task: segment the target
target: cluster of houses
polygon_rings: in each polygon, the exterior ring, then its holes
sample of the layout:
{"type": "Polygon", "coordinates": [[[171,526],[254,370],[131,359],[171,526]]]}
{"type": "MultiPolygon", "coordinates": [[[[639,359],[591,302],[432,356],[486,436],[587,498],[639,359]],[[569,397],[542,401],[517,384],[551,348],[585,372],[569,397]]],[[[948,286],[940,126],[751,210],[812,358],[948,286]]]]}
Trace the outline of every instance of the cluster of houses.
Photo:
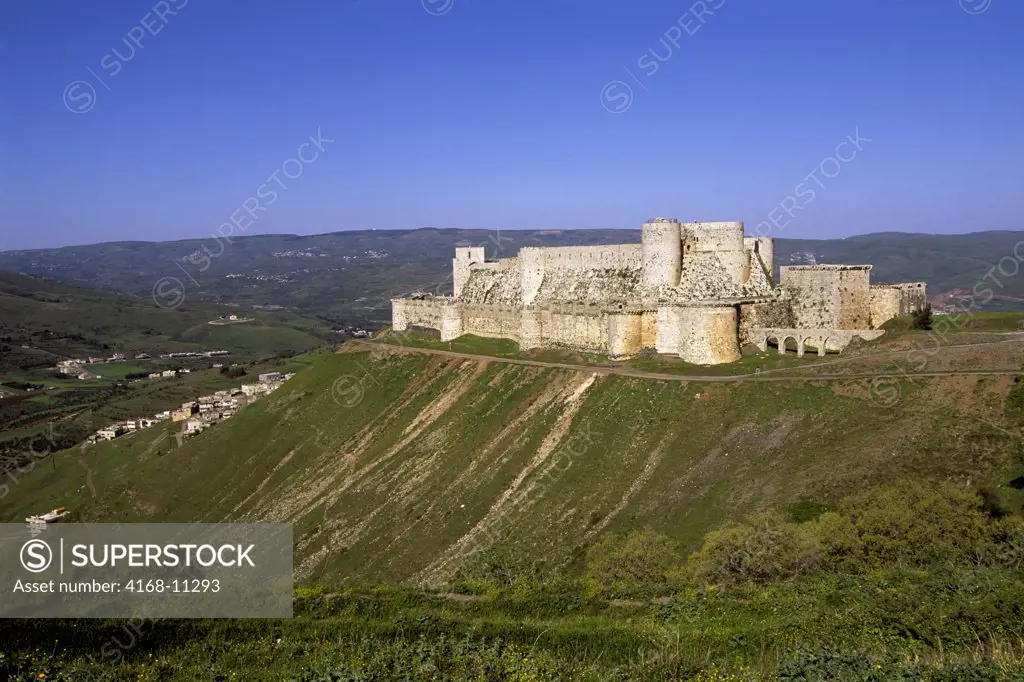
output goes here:
{"type": "Polygon", "coordinates": [[[210,350],[212,351],[196,352],[175,352],[163,354],[159,356],[162,359],[202,358],[225,356],[229,354],[229,351],[225,350],[210,350]]]}
{"type": "Polygon", "coordinates": [[[351,326],[347,326],[339,329],[333,330],[336,333],[343,334],[355,338],[370,338],[371,334],[368,330],[351,326]]]}
{"type": "Polygon", "coordinates": [[[214,320],[210,320],[207,324],[216,325],[224,325],[238,323],[252,322],[256,318],[242,317],[236,314],[232,314],[228,315],[223,315],[214,320]]]}
{"type": "MultiPolygon", "coordinates": [[[[57,372],[64,376],[75,377],[82,380],[101,378],[101,375],[89,371],[87,367],[94,365],[126,362],[128,358],[122,353],[116,353],[109,357],[89,357],[85,359],[72,358],[58,362],[56,368],[57,372]]],[[[158,357],[163,359],[207,358],[225,356],[230,352],[226,350],[212,350],[203,352],[178,352],[163,354],[158,357]]],[[[150,374],[149,378],[173,377],[180,373],[187,373],[188,369],[182,370],[169,370],[150,374]]],[[[135,355],[134,360],[148,360],[153,357],[145,352],[135,355]]]]}
{"type": "Polygon", "coordinates": [[[190,373],[190,370],[186,368],[180,369],[172,369],[159,372],[150,373],[148,376],[149,379],[174,378],[181,375],[190,373]]]}
{"type": "MultiPolygon", "coordinates": [[[[106,358],[102,357],[89,357],[85,359],[69,359],[58,362],[56,368],[58,373],[65,376],[74,377],[84,380],[98,376],[88,371],[85,367],[92,365],[126,362],[126,358],[124,354],[120,353],[116,353],[111,356],[106,358]]],[[[136,356],[136,359],[149,359],[150,355],[143,353],[136,356]]]]}
{"type": "Polygon", "coordinates": [[[171,411],[164,411],[153,416],[136,419],[127,420],[110,425],[97,431],[87,439],[87,442],[94,443],[101,441],[112,440],[118,437],[143,429],[148,428],[156,424],[171,418],[171,411]]]}
{"type": "Polygon", "coordinates": [[[271,393],[292,377],[292,373],[272,372],[258,375],[258,382],[245,384],[235,388],[218,391],[211,395],[204,396],[184,402],[178,410],[165,411],[151,417],[120,422],[100,430],[88,438],[87,442],[92,443],[116,438],[149,427],[166,420],[182,424],[182,434],[186,437],[194,435],[219,422],[233,416],[237,410],[264,395],[271,393]]]}

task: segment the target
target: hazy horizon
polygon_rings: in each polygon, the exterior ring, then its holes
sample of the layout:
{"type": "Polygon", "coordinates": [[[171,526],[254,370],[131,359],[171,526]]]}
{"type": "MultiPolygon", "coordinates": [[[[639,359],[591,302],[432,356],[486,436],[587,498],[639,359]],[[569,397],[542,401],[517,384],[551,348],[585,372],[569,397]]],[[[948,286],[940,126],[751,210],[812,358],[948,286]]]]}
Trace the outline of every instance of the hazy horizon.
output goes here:
{"type": "MultiPolygon", "coordinates": [[[[426,226],[415,228],[379,228],[340,230],[307,234],[280,232],[238,235],[231,236],[232,240],[244,239],[250,237],[278,237],[313,238],[336,234],[378,231],[412,232],[423,230],[452,230],[494,232],[502,233],[571,232],[593,230],[625,231],[636,232],[639,241],[641,228],[584,227],[564,229],[552,228],[520,229],[458,228],[426,226]]],[[[774,239],[829,241],[851,239],[881,235],[946,236],[966,236],[991,233],[1019,233],[1024,234],[1024,230],[1010,230],[992,229],[986,230],[946,233],[928,232],[913,232],[896,230],[867,232],[843,236],[827,237],[811,237],[779,236],[774,239]]],[[[0,253],[13,253],[33,251],[43,251],[67,248],[98,246],[109,244],[142,243],[169,243],[191,241],[201,241],[207,239],[221,239],[217,234],[203,236],[185,237],[168,240],[133,240],[129,239],[94,242],[71,243],[62,245],[0,250],[0,253]]],[[[750,235],[749,229],[745,234],[750,235]]]]}

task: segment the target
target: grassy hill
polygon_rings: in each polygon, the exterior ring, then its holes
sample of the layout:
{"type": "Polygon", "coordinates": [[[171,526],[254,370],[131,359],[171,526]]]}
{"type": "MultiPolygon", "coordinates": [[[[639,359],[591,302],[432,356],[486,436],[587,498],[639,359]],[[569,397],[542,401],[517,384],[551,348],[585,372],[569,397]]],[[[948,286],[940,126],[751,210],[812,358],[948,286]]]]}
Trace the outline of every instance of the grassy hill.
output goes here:
{"type": "MultiPolygon", "coordinates": [[[[0,520],[10,521],[57,505],[69,506],[76,521],[281,521],[294,523],[296,540],[296,618],[289,621],[171,621],[134,623],[25,621],[0,624],[0,671],[17,680],[44,679],[478,680],[1017,680],[1024,673],[1023,547],[1024,385],[1018,375],[907,377],[897,403],[878,405],[865,379],[721,383],[629,377],[346,344],[339,352],[304,358],[305,367],[278,391],[241,410],[233,419],[179,445],[169,424],[85,449],[61,452],[0,490],[0,520]]],[[[939,369],[1020,361],[993,337],[970,358],[952,337],[949,358],[934,357],[939,369]]],[[[893,333],[888,352],[906,352],[919,332],[893,333]]],[[[807,358],[786,367],[804,372],[832,359],[807,358]]],[[[883,355],[856,351],[848,358],[869,367],[883,355]]]]}
{"type": "Polygon", "coordinates": [[[297,578],[331,585],[380,581],[438,585],[480,569],[482,558],[496,556],[518,570],[540,563],[549,567],[572,567],[587,546],[606,533],[650,526],[690,549],[719,524],[757,510],[833,504],[840,496],[898,478],[983,483],[1005,491],[1018,507],[1024,500],[1005,483],[1024,472],[1024,449],[1016,407],[1023,389],[1013,376],[928,378],[906,383],[897,407],[876,406],[865,380],[722,384],[651,380],[509,364],[355,349],[319,358],[278,392],[179,447],[167,431],[152,429],[86,450],[65,452],[23,481],[0,504],[0,518],[14,520],[42,508],[68,506],[80,521],[282,521],[295,523],[297,578]],[[82,486],[88,470],[96,494],[82,486]]]}
{"type": "MultiPolygon", "coordinates": [[[[377,230],[342,232],[310,236],[276,235],[233,237],[231,246],[219,245],[214,239],[161,242],[124,242],[0,253],[0,268],[150,298],[156,283],[170,276],[180,281],[188,302],[207,301],[244,305],[279,305],[309,315],[323,316],[336,324],[384,324],[390,322],[390,297],[421,289],[443,293],[451,292],[451,258],[456,244],[485,246],[488,258],[511,257],[523,246],[557,246],[640,242],[640,230],[556,230],[534,231],[426,228],[417,230],[377,230]]],[[[1024,238],[1024,232],[991,231],[959,235],[880,233],[835,240],[776,239],[776,263],[780,265],[819,262],[875,265],[875,281],[927,281],[932,296],[973,287],[1024,238]]],[[[1024,310],[1024,277],[1000,278],[990,309],[1024,310]]]]}

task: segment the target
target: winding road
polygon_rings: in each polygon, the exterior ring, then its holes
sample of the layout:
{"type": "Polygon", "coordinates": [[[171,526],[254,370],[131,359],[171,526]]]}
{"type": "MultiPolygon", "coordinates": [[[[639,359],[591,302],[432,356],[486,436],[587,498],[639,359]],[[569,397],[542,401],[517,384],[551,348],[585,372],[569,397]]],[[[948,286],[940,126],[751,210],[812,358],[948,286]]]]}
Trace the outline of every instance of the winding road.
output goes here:
{"type": "MultiPolygon", "coordinates": [[[[652,372],[629,367],[612,367],[553,362],[483,355],[410,346],[403,346],[359,339],[350,339],[354,343],[399,353],[415,353],[470,360],[485,361],[528,366],[571,370],[602,375],[619,375],[640,378],[685,382],[733,382],[753,381],[774,382],[828,381],[868,379],[883,377],[901,378],[967,376],[1007,376],[1024,375],[1024,370],[1017,369],[920,372],[877,372],[849,374],[830,374],[771,376],[770,372],[791,371],[791,368],[768,370],[754,374],[730,375],[692,375],[652,372]]],[[[1024,339],[1018,338],[997,343],[1019,342],[1024,339]]],[[[905,354],[907,351],[897,351],[892,354],[905,354]]]]}

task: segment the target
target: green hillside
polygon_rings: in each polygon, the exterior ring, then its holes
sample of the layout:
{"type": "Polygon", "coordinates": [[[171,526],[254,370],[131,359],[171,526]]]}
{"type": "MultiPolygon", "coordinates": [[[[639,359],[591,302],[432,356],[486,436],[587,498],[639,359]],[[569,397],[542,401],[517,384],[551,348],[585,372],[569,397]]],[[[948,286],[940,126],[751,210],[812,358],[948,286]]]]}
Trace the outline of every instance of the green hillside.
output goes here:
{"type": "MultiPolygon", "coordinates": [[[[305,365],[283,388],[243,409],[232,419],[179,444],[169,424],[88,448],[60,452],[0,487],[0,520],[9,521],[59,505],[70,508],[75,521],[281,521],[295,524],[296,618],[285,621],[144,621],[43,621],[0,622],[0,672],[15,680],[249,679],[254,680],[698,680],[702,682],[809,680],[1019,680],[1024,672],[1024,543],[1024,383],[1019,375],[904,377],[896,404],[879,405],[867,379],[732,383],[634,377],[348,344],[338,352],[300,358],[305,365]]],[[[1015,338],[984,333],[975,348],[956,342],[933,359],[936,369],[997,368],[1019,360],[1015,338]]],[[[905,352],[915,333],[905,330],[888,340],[890,352],[905,352]]],[[[888,356],[853,352],[850,364],[871,368],[888,356]]],[[[787,368],[806,373],[826,358],[787,368]]]]}
{"type": "Polygon", "coordinates": [[[25,462],[31,452],[49,452],[81,442],[90,433],[119,419],[144,417],[179,405],[184,398],[195,397],[211,387],[222,388],[229,382],[213,365],[230,364],[246,365],[252,372],[264,368],[275,369],[284,359],[323,346],[337,336],[320,321],[288,312],[242,311],[237,307],[188,302],[174,309],[159,308],[152,299],[105,292],[13,273],[0,272],[0,472],[25,462]],[[55,367],[60,360],[110,357],[121,353],[126,361],[87,365],[88,374],[85,380],[60,375],[55,367]],[[162,354],[226,350],[228,355],[213,357],[160,359],[162,354]],[[191,369],[189,375],[167,380],[139,379],[166,369],[191,369]],[[250,319],[242,324],[212,325],[209,321],[234,314],[250,319]]]}
{"type": "Polygon", "coordinates": [[[243,362],[284,349],[301,352],[322,344],[330,335],[329,329],[316,320],[285,312],[243,311],[236,307],[187,302],[175,309],[158,307],[153,298],[111,293],[66,284],[52,280],[0,271],[0,373],[55,365],[58,360],[93,355],[104,357],[120,352],[131,358],[140,353],[156,356],[162,353],[210,350],[220,348],[233,351],[243,362]],[[250,323],[225,326],[209,325],[210,321],[232,314],[254,319],[250,323]]]}
{"type": "Polygon", "coordinates": [[[68,506],[80,521],[282,521],[295,523],[297,579],[333,585],[381,581],[437,585],[479,569],[481,559],[496,553],[514,568],[536,563],[570,568],[587,545],[608,532],[650,527],[693,549],[705,533],[726,521],[760,509],[831,504],[842,495],[903,477],[1001,486],[1024,471],[1019,415],[1012,411],[1022,389],[1012,376],[928,378],[906,383],[896,409],[873,404],[866,380],[728,384],[640,379],[482,361],[361,351],[322,356],[278,392],[179,447],[167,431],[152,429],[86,450],[65,452],[20,483],[0,503],[0,518],[14,520],[47,507],[68,506]],[[82,485],[87,470],[96,494],[82,485]]]}

